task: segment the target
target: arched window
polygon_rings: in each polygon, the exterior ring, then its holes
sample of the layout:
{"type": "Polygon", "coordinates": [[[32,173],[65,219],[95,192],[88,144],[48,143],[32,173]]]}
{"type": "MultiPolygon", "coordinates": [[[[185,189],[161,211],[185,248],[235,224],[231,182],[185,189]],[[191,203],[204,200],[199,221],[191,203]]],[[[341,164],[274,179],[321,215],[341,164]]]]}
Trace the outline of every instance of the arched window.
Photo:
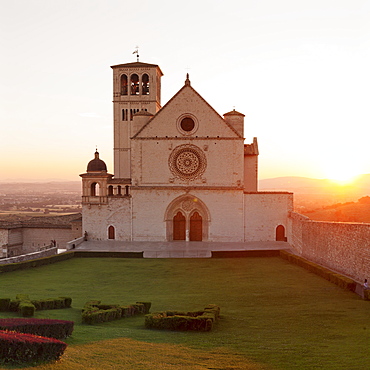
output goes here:
{"type": "Polygon", "coordinates": [[[109,226],[108,231],[108,239],[115,239],[115,230],[114,226],[109,226]]]}
{"type": "Polygon", "coordinates": [[[142,95],[149,95],[149,78],[148,74],[143,74],[142,79],[142,95]]]}
{"type": "Polygon", "coordinates": [[[128,93],[128,80],[127,75],[123,74],[121,77],[121,95],[127,95],[128,93]]]}
{"type": "Polygon", "coordinates": [[[108,196],[113,196],[113,187],[111,184],[108,188],[108,196]]]}
{"type": "Polygon", "coordinates": [[[131,77],[131,95],[139,95],[139,76],[136,74],[132,74],[131,77]]]}
{"type": "Polygon", "coordinates": [[[117,187],[117,195],[122,195],[121,188],[121,187],[119,184],[117,187]]]}

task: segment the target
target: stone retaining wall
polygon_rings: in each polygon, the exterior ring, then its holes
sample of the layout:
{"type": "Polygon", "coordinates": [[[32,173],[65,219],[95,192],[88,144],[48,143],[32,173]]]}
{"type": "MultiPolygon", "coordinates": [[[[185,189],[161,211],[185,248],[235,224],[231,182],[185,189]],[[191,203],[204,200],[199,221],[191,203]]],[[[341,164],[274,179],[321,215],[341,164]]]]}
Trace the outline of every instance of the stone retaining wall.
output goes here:
{"type": "Polygon", "coordinates": [[[331,222],[313,221],[299,214],[292,212],[289,219],[288,237],[288,241],[293,248],[303,257],[340,273],[348,276],[362,283],[365,278],[370,278],[370,224],[360,223],[349,223],[331,222]]]}

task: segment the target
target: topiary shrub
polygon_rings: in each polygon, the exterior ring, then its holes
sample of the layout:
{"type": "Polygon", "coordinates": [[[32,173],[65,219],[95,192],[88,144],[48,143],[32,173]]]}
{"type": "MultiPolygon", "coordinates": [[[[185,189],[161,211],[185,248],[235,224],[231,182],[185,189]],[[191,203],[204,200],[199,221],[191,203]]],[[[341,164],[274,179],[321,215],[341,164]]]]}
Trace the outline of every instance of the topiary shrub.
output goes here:
{"type": "Polygon", "coordinates": [[[36,319],[10,318],[8,319],[0,319],[0,330],[5,330],[31,334],[59,339],[67,338],[72,334],[75,322],[71,321],[48,319],[36,319]]]}
{"type": "Polygon", "coordinates": [[[0,298],[0,311],[3,312],[9,311],[10,303],[11,299],[9,298],[0,298]]]}
{"type": "Polygon", "coordinates": [[[115,320],[140,314],[145,314],[149,312],[151,306],[151,302],[138,302],[135,304],[127,306],[123,306],[115,304],[101,304],[101,301],[95,301],[90,301],[86,303],[82,311],[82,322],[88,324],[94,324],[106,322],[115,320]]]}
{"type": "Polygon", "coordinates": [[[19,305],[19,310],[22,316],[25,317],[30,317],[34,316],[35,308],[35,306],[30,302],[26,301],[22,301],[19,305]]]}
{"type": "Polygon", "coordinates": [[[15,332],[4,331],[0,331],[0,361],[6,364],[17,364],[55,361],[59,359],[62,355],[67,346],[67,344],[56,339],[43,337],[34,335],[15,332]]]}
{"type": "Polygon", "coordinates": [[[28,295],[22,294],[18,294],[15,300],[11,300],[7,298],[0,299],[0,311],[20,312],[23,317],[29,317],[33,316],[36,310],[43,310],[54,309],[69,308],[71,307],[72,299],[69,297],[63,297],[53,298],[34,300],[30,300],[28,295]]]}
{"type": "Polygon", "coordinates": [[[145,317],[145,328],[167,330],[188,331],[208,331],[212,330],[214,323],[219,319],[220,309],[217,305],[209,305],[202,311],[189,312],[175,311],[167,311],[148,314],[145,317]]]}

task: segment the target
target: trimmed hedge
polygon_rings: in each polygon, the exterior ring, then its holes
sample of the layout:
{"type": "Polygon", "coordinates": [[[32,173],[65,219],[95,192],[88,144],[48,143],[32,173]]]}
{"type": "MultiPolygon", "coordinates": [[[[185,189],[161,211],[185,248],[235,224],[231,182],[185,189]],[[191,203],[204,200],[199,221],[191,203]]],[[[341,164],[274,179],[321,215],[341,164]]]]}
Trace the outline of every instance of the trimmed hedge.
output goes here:
{"type": "Polygon", "coordinates": [[[23,317],[33,317],[35,310],[45,310],[54,309],[69,308],[71,307],[72,299],[69,297],[64,297],[52,298],[37,300],[30,300],[28,295],[22,294],[17,295],[15,300],[11,300],[10,298],[0,298],[0,311],[4,312],[8,311],[15,312],[20,312],[23,317]]]}
{"type": "Polygon", "coordinates": [[[103,304],[99,301],[88,301],[85,305],[82,311],[82,322],[88,324],[95,324],[110,321],[141,314],[146,314],[150,312],[151,302],[138,302],[135,304],[127,306],[116,304],[109,305],[107,304],[103,304]]]}
{"type": "Polygon", "coordinates": [[[288,261],[304,268],[311,272],[312,272],[335,284],[344,289],[355,292],[356,287],[356,282],[352,279],[342,275],[334,272],[324,267],[313,262],[309,261],[302,257],[295,255],[283,250],[280,250],[280,256],[284,259],[288,260],[288,261]]]}
{"type": "Polygon", "coordinates": [[[10,318],[8,319],[0,319],[0,330],[16,331],[15,332],[31,334],[58,339],[62,339],[71,336],[73,331],[74,325],[73,321],[58,320],[50,319],[34,319],[10,318]]]}
{"type": "Polygon", "coordinates": [[[207,305],[204,310],[192,312],[170,311],[159,312],[145,315],[145,328],[167,330],[188,331],[208,331],[212,330],[214,323],[219,319],[220,309],[217,305],[207,305]]]}
{"type": "Polygon", "coordinates": [[[62,355],[68,344],[53,338],[49,338],[28,334],[6,331],[0,331],[0,361],[4,363],[17,364],[50,361],[57,361],[62,355]]]}

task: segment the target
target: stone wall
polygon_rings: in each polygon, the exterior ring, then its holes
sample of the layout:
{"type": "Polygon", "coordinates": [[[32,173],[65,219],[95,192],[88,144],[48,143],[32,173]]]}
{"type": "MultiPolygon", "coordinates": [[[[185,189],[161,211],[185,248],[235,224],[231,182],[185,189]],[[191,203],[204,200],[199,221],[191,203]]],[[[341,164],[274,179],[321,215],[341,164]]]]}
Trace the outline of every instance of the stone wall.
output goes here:
{"type": "Polygon", "coordinates": [[[366,278],[370,278],[370,224],[358,223],[347,223],[331,222],[313,221],[296,213],[292,212],[289,220],[288,241],[293,248],[303,257],[350,277],[360,282],[366,278]]]}
{"type": "Polygon", "coordinates": [[[46,228],[28,228],[26,227],[22,229],[23,237],[23,253],[29,253],[37,251],[51,244],[51,240],[55,240],[57,248],[66,248],[66,243],[75,238],[72,231],[71,227],[59,228],[54,228],[50,227],[46,228]]]}
{"type": "Polygon", "coordinates": [[[276,228],[281,224],[287,231],[288,227],[288,215],[293,209],[293,194],[286,192],[257,192],[253,193],[244,193],[245,237],[245,242],[254,241],[276,241],[276,228]]]}

